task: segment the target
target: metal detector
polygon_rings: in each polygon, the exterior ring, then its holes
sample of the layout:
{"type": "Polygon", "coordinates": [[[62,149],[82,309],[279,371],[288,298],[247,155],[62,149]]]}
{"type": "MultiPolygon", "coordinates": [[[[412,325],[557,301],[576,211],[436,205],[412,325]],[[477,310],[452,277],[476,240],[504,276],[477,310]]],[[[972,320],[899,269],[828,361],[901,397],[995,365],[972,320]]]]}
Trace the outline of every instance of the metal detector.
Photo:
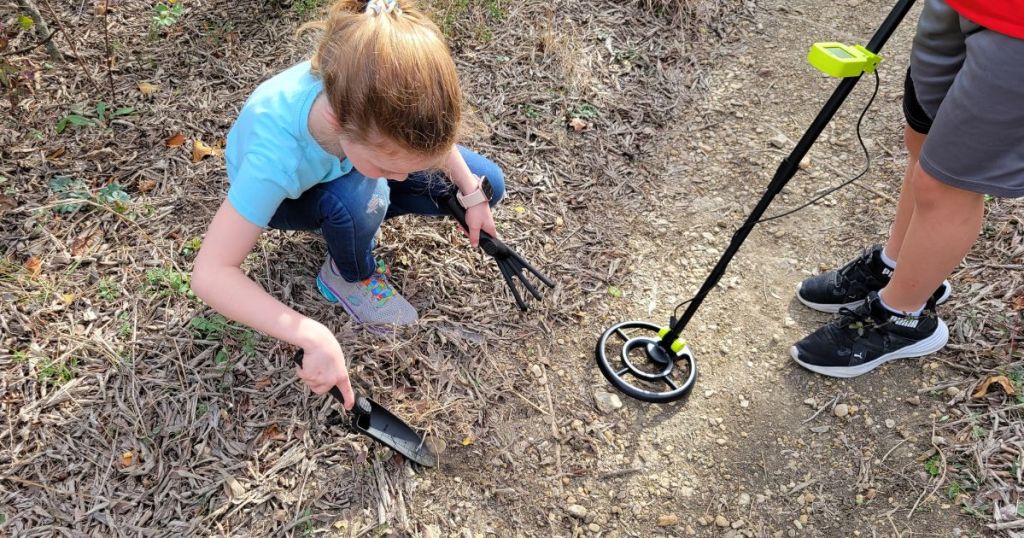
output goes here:
{"type": "Polygon", "coordinates": [[[915,0],[899,0],[866,46],[852,46],[831,42],[813,44],[807,59],[818,70],[842,80],[790,154],[782,161],[762,197],[740,228],[735,232],[728,246],[680,318],[670,317],[668,327],[641,321],[628,321],[612,326],[601,335],[596,346],[596,360],[602,373],[614,387],[629,396],[646,402],[665,403],[684,398],[693,388],[698,373],[693,354],[680,335],[707,296],[720,280],[730,262],[775,197],[796,173],[800,162],[851,92],[863,73],[872,73],[881,59],[877,54],[913,6],[915,0]]]}

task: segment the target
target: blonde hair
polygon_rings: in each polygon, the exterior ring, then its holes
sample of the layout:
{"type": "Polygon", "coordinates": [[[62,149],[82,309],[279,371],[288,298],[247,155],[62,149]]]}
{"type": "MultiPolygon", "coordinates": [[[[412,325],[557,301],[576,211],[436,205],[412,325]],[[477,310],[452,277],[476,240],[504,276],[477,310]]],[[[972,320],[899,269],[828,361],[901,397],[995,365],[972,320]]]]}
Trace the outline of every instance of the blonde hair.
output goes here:
{"type": "Polygon", "coordinates": [[[450,149],[456,142],[462,117],[462,94],[453,59],[436,25],[408,0],[394,1],[395,10],[367,9],[367,5],[381,1],[339,0],[331,7],[326,19],[302,25],[300,32],[312,28],[324,30],[312,59],[313,71],[322,78],[328,102],[338,118],[344,134],[360,143],[369,143],[375,134],[397,143],[400,147],[417,153],[434,156],[450,149]]]}

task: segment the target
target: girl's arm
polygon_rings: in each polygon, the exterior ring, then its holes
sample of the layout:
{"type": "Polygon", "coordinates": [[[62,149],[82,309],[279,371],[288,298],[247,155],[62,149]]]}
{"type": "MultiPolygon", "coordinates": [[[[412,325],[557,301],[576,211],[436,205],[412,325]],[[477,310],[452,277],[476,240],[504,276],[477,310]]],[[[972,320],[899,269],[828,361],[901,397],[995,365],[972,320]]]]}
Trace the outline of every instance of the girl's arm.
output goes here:
{"type": "MultiPolygon", "coordinates": [[[[479,182],[470,170],[457,148],[453,146],[446,160],[445,167],[450,178],[463,195],[470,194],[479,187],[479,182]]],[[[478,246],[480,229],[487,232],[493,237],[498,237],[492,214],[488,203],[481,203],[466,209],[466,223],[469,229],[467,230],[472,247],[478,246]]]]}
{"type": "Polygon", "coordinates": [[[241,216],[229,202],[225,199],[211,223],[195,261],[192,277],[192,287],[197,296],[223,315],[273,337],[290,343],[304,349],[303,367],[298,369],[298,376],[317,394],[325,393],[336,385],[345,397],[345,409],[351,409],[354,399],[342,351],[333,333],[322,324],[299,313],[274,298],[243,273],[240,267],[244,259],[253,248],[262,230],[241,216]]]}

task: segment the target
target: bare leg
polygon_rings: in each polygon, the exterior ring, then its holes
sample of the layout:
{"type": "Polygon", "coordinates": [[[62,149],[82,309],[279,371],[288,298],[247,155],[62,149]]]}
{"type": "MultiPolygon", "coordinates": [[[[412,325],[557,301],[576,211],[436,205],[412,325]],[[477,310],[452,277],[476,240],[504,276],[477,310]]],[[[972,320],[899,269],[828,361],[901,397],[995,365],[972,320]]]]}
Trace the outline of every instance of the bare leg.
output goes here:
{"type": "MultiPolygon", "coordinates": [[[[919,164],[915,164],[910,185],[904,184],[904,193],[912,196],[913,210],[899,249],[899,262],[888,285],[881,292],[885,303],[894,309],[912,311],[919,309],[960,262],[974,243],[981,228],[984,212],[984,195],[955,188],[938,181],[922,169],[919,164]]],[[[905,196],[901,195],[901,207],[905,196]]]]}
{"type": "Polygon", "coordinates": [[[906,232],[914,212],[913,175],[916,168],[920,152],[926,138],[926,135],[913,130],[910,126],[905,126],[904,135],[905,145],[909,153],[907,165],[895,216],[891,228],[889,238],[884,249],[886,256],[893,260],[898,260],[906,232]]]}

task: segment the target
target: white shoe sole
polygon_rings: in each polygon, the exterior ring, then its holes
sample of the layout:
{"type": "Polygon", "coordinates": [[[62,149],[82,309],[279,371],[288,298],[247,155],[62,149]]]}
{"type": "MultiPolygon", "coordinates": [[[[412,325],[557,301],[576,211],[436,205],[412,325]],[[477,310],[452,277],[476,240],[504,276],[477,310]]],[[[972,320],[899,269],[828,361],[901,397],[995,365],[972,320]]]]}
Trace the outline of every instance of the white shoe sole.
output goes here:
{"type": "MultiPolygon", "coordinates": [[[[819,311],[833,314],[838,313],[841,308],[854,309],[862,305],[865,301],[863,300],[842,304],[822,304],[809,301],[803,298],[800,293],[802,283],[797,285],[797,297],[800,302],[810,308],[819,311]]],[[[941,304],[947,301],[951,295],[952,289],[948,280],[943,282],[945,291],[942,296],[937,299],[936,304],[941,304]]]]}
{"type": "Polygon", "coordinates": [[[810,364],[801,360],[796,346],[792,346],[790,352],[792,358],[803,367],[814,372],[831,377],[840,378],[851,378],[865,374],[886,363],[897,359],[921,357],[936,352],[945,346],[949,338],[948,326],[940,319],[937,327],[931,336],[916,343],[881,356],[873,361],[850,367],[827,367],[810,364]]]}

